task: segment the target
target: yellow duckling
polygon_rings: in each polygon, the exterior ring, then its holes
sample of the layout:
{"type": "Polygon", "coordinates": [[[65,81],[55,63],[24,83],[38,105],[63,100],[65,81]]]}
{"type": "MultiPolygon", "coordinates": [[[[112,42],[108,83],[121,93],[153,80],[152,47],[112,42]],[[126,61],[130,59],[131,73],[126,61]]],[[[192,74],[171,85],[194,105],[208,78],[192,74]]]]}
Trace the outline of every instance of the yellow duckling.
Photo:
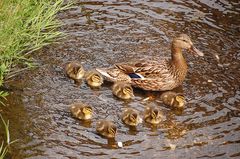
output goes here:
{"type": "Polygon", "coordinates": [[[101,120],[97,122],[96,125],[96,129],[97,133],[104,137],[109,138],[115,138],[116,132],[117,132],[117,128],[115,124],[113,122],[106,120],[101,120]]]}
{"type": "Polygon", "coordinates": [[[160,97],[164,104],[168,106],[170,106],[174,108],[183,108],[186,102],[184,96],[178,94],[178,93],[171,91],[166,91],[168,92],[164,92],[160,97]]]}
{"type": "Polygon", "coordinates": [[[144,114],[144,119],[146,123],[154,124],[154,125],[158,124],[162,121],[163,117],[162,111],[158,108],[156,107],[146,107],[144,114]]]}
{"type": "Polygon", "coordinates": [[[123,82],[115,82],[112,88],[112,91],[114,95],[121,99],[125,99],[124,100],[133,98],[134,97],[133,90],[133,89],[130,84],[123,82]]]}
{"type": "Polygon", "coordinates": [[[92,118],[93,111],[92,107],[86,104],[79,102],[78,103],[74,103],[70,106],[70,110],[73,116],[81,120],[87,120],[92,118]]]}
{"type": "Polygon", "coordinates": [[[87,83],[90,87],[96,88],[100,87],[103,83],[103,79],[102,75],[98,72],[94,70],[90,71],[89,71],[85,74],[85,78],[87,83]]]}
{"type": "Polygon", "coordinates": [[[72,79],[76,82],[77,82],[82,79],[85,73],[85,71],[82,65],[76,61],[71,61],[73,62],[70,62],[66,65],[65,70],[66,73],[68,77],[72,79]]]}
{"type": "Polygon", "coordinates": [[[130,108],[126,108],[128,109],[125,109],[121,117],[123,122],[127,125],[132,126],[137,126],[140,122],[141,124],[142,120],[137,110],[130,108]]]}

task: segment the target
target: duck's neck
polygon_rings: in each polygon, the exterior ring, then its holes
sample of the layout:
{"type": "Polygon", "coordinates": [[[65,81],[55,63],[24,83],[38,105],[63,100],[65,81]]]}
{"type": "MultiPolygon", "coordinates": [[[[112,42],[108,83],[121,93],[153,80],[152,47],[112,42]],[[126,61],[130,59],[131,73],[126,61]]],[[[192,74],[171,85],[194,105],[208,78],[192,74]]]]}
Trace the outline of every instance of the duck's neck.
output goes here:
{"type": "Polygon", "coordinates": [[[178,47],[174,46],[174,45],[173,43],[171,47],[172,55],[171,65],[173,65],[175,69],[176,69],[180,72],[185,75],[187,71],[187,65],[185,60],[182,54],[182,49],[178,47]]]}

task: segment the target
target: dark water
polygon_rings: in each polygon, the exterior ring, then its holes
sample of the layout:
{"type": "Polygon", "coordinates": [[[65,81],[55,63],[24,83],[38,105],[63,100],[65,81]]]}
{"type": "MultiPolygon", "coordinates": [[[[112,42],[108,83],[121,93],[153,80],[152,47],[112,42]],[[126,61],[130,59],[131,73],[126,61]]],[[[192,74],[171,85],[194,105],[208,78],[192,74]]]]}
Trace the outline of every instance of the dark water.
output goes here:
{"type": "Polygon", "coordinates": [[[157,1],[137,0],[133,1],[121,0],[106,0],[104,1],[80,1],[70,10],[59,14],[59,18],[63,21],[62,31],[70,35],[61,42],[48,46],[37,52],[34,57],[40,66],[39,68],[25,72],[6,84],[11,90],[8,99],[7,107],[1,108],[5,118],[10,120],[11,138],[20,140],[12,146],[12,158],[138,158],[240,158],[240,152],[240,60],[240,2],[223,0],[178,1],[157,1]],[[151,93],[157,98],[159,93],[144,92],[136,89],[136,98],[128,103],[114,98],[110,89],[111,84],[107,83],[99,90],[91,90],[84,82],[79,89],[64,75],[63,66],[68,60],[80,60],[86,69],[110,66],[117,62],[124,62],[132,59],[162,57],[170,57],[170,43],[172,38],[179,33],[185,33],[189,35],[197,48],[205,53],[205,57],[197,58],[185,53],[189,68],[187,77],[183,85],[175,90],[184,94],[188,101],[185,108],[182,112],[171,110],[155,101],[143,102],[141,101],[151,93]],[[131,131],[123,125],[118,115],[125,107],[132,107],[142,111],[147,104],[160,105],[166,118],[156,130],[143,124],[139,125],[136,131],[131,131]],[[75,101],[82,101],[88,103],[94,107],[95,115],[91,123],[82,123],[72,118],[69,112],[69,104],[75,101]],[[116,123],[119,130],[115,141],[108,141],[95,134],[95,120],[104,118],[111,119],[116,123]],[[119,148],[115,145],[117,141],[123,142],[123,148],[119,148]]]}

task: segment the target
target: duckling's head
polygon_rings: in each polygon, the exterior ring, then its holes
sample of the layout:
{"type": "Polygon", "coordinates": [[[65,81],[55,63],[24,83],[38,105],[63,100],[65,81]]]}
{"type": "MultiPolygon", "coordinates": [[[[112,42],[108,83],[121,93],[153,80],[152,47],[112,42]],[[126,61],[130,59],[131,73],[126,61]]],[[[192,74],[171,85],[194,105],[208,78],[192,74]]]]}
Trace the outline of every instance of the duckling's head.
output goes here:
{"type": "Polygon", "coordinates": [[[137,126],[140,122],[141,124],[141,120],[142,120],[140,116],[139,117],[139,113],[135,110],[130,108],[128,108],[124,110],[122,117],[123,122],[128,125],[131,126],[137,126]]]}
{"type": "Polygon", "coordinates": [[[71,112],[73,115],[75,117],[81,120],[87,120],[92,118],[93,111],[92,107],[83,103],[79,102],[80,103],[73,103],[70,108],[71,112]]]}
{"type": "Polygon", "coordinates": [[[162,118],[162,114],[159,109],[155,108],[153,108],[151,112],[151,115],[152,119],[157,120],[161,120],[162,118]]]}
{"type": "Polygon", "coordinates": [[[66,65],[65,70],[67,75],[71,78],[75,80],[79,80],[83,77],[85,72],[83,66],[79,63],[77,61],[73,61],[71,62],[70,62],[66,65]]]}
{"type": "Polygon", "coordinates": [[[175,97],[176,105],[178,108],[183,108],[185,104],[185,100],[184,96],[180,95],[178,95],[175,97]]]}
{"type": "Polygon", "coordinates": [[[125,96],[130,96],[131,98],[134,97],[133,90],[133,89],[130,85],[126,85],[125,88],[124,86],[122,91],[125,96]]]}
{"type": "Polygon", "coordinates": [[[121,82],[115,82],[112,88],[113,94],[119,98],[124,99],[130,99],[134,97],[133,90],[133,89],[129,83],[121,82]]]}
{"type": "Polygon", "coordinates": [[[130,121],[135,123],[136,121],[137,123],[138,115],[136,112],[134,112],[130,114],[129,117],[130,121]]]}
{"type": "Polygon", "coordinates": [[[152,124],[158,124],[162,121],[163,117],[163,115],[161,111],[161,110],[156,107],[147,107],[145,113],[145,121],[152,124]]]}
{"type": "Polygon", "coordinates": [[[178,35],[175,39],[174,37],[172,44],[174,49],[178,48],[182,49],[186,49],[188,50],[195,55],[202,56],[204,56],[204,54],[196,48],[194,47],[193,43],[188,35],[184,34],[182,34],[178,35]]]}
{"type": "Polygon", "coordinates": [[[86,80],[88,85],[92,87],[100,87],[103,83],[103,78],[101,74],[95,71],[94,72],[90,72],[89,75],[86,76],[86,80]]]}
{"type": "Polygon", "coordinates": [[[73,68],[73,72],[76,76],[76,79],[81,79],[84,75],[85,72],[82,65],[79,65],[73,68]]]}
{"type": "Polygon", "coordinates": [[[82,108],[82,111],[85,117],[85,119],[90,119],[92,116],[93,110],[91,106],[86,106],[82,108]]]}
{"type": "Polygon", "coordinates": [[[96,131],[101,135],[107,138],[114,138],[116,134],[117,130],[117,129],[116,125],[112,122],[107,120],[101,120],[97,122],[96,125],[96,131]]]}
{"type": "Polygon", "coordinates": [[[117,129],[115,125],[110,125],[108,128],[108,133],[109,133],[108,137],[110,138],[114,138],[116,134],[117,129]]]}

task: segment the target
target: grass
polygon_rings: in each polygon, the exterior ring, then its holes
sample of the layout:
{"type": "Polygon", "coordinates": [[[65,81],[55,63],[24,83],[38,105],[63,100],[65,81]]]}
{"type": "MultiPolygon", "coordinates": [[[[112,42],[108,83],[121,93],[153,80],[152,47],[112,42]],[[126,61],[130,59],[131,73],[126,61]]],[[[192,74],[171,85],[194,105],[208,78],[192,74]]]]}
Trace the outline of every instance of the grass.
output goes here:
{"type": "Polygon", "coordinates": [[[8,123],[5,122],[1,114],[0,113],[0,117],[3,123],[6,136],[6,145],[3,140],[1,143],[0,148],[0,159],[4,159],[4,158],[8,152],[9,148],[9,146],[13,143],[17,141],[18,140],[11,141],[10,137],[9,128],[9,121],[6,122],[8,123]],[[5,145],[7,146],[4,146],[5,145]]]}
{"type": "MultiPolygon", "coordinates": [[[[63,35],[58,29],[61,24],[56,18],[56,14],[60,11],[69,8],[70,5],[63,5],[64,0],[0,0],[0,88],[6,80],[13,77],[27,68],[32,67],[31,53],[38,49],[55,41],[63,35]],[[21,68],[17,67],[17,66],[21,65],[21,68]]],[[[0,101],[5,98],[7,94],[4,92],[0,91],[0,101]]]]}

